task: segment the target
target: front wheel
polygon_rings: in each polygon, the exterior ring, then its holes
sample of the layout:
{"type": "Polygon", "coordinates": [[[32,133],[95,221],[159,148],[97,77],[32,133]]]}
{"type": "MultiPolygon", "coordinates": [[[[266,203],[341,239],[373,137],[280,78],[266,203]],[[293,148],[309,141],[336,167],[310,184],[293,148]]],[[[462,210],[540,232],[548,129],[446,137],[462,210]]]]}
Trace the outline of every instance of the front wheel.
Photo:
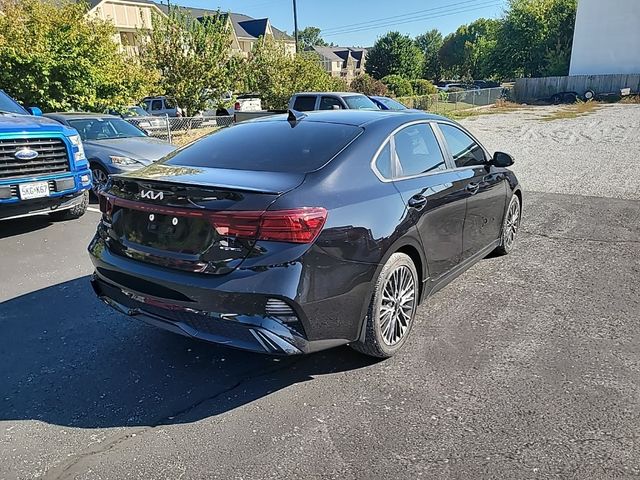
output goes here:
{"type": "Polygon", "coordinates": [[[96,163],[91,163],[91,169],[93,181],[93,186],[92,188],[95,195],[97,196],[100,191],[105,187],[109,179],[109,175],[105,169],[96,163]]]}
{"type": "Polygon", "coordinates": [[[513,194],[503,221],[501,240],[500,246],[496,248],[495,252],[500,255],[504,255],[509,254],[512,250],[518,233],[521,220],[521,206],[519,198],[516,194],[513,194]]]}
{"type": "Polygon", "coordinates": [[[367,355],[380,358],[389,358],[399,351],[406,341],[413,324],[418,301],[419,291],[418,275],[414,264],[410,257],[402,253],[394,253],[384,266],[377,280],[373,297],[370,304],[365,326],[364,340],[353,343],[351,347],[360,352],[367,355]]]}

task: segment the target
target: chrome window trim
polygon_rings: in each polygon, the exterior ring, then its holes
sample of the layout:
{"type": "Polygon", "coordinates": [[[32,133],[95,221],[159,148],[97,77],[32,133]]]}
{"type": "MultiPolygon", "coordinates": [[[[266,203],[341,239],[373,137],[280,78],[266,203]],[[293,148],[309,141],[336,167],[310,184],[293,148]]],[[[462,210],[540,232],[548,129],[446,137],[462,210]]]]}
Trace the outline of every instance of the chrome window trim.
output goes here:
{"type": "MultiPolygon", "coordinates": [[[[452,168],[451,157],[447,147],[442,144],[441,133],[439,129],[435,130],[434,125],[438,121],[429,119],[430,120],[417,120],[402,125],[393,130],[385,139],[374,155],[370,165],[371,169],[379,180],[384,183],[389,183],[453,172],[457,169],[452,168]],[[391,168],[393,173],[396,174],[398,170],[397,166],[398,160],[395,149],[395,135],[400,131],[406,128],[421,124],[427,124],[432,130],[444,159],[446,167],[445,169],[408,176],[396,177],[389,179],[383,176],[377,169],[376,164],[379,156],[386,145],[390,142],[392,162],[391,168]]],[[[477,143],[482,146],[478,141],[477,143]]],[[[466,169],[467,167],[461,167],[466,169]]]]}
{"type": "Polygon", "coordinates": [[[489,165],[492,157],[484,146],[471,132],[452,122],[439,120],[434,122],[437,126],[438,132],[440,136],[441,134],[442,141],[454,166],[453,170],[464,170],[469,168],[473,168],[482,167],[489,165]],[[481,165],[477,165],[462,167],[455,167],[455,161],[449,149],[449,147],[443,132],[438,126],[442,124],[447,125],[461,131],[471,138],[482,150],[485,156],[485,163],[481,165]]]}

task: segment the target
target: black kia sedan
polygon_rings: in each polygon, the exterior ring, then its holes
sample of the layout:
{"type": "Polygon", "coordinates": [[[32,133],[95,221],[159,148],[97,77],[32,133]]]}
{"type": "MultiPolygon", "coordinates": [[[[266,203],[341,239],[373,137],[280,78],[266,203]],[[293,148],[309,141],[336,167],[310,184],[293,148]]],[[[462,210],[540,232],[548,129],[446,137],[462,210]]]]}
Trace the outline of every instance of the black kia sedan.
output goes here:
{"type": "Polygon", "coordinates": [[[176,333],[219,344],[276,355],[307,353],[345,344],[373,357],[390,357],[403,346],[413,326],[417,305],[493,250],[504,255],[512,250],[521,218],[522,193],[515,175],[507,169],[514,162],[508,154],[497,152],[492,157],[466,129],[446,118],[422,113],[358,111],[292,112],[287,115],[274,116],[222,129],[140,170],[112,177],[99,199],[102,219],[88,249],[96,269],[91,282],[99,298],[121,312],[176,333]]]}

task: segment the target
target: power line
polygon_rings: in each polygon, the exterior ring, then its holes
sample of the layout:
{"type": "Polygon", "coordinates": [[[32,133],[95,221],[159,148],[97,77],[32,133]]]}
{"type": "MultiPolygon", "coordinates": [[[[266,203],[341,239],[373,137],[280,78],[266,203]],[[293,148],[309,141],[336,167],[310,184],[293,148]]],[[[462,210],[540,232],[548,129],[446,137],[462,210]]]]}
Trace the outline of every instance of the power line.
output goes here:
{"type": "Polygon", "coordinates": [[[477,3],[486,0],[465,0],[445,5],[444,5],[423,10],[415,11],[393,16],[361,22],[323,29],[322,32],[329,33],[335,31],[341,31],[353,27],[364,26],[370,24],[382,22],[386,22],[392,19],[399,19],[403,17],[409,17],[439,10],[444,10],[461,5],[477,3]]]}
{"type": "Polygon", "coordinates": [[[489,3],[484,4],[472,7],[472,8],[461,9],[440,14],[417,17],[407,20],[396,22],[381,23],[376,25],[358,28],[349,29],[341,31],[333,32],[326,34],[323,31],[323,37],[328,37],[370,30],[392,26],[439,18],[488,8],[494,6],[498,6],[502,4],[502,2],[497,2],[494,0],[490,0],[489,3]]]}

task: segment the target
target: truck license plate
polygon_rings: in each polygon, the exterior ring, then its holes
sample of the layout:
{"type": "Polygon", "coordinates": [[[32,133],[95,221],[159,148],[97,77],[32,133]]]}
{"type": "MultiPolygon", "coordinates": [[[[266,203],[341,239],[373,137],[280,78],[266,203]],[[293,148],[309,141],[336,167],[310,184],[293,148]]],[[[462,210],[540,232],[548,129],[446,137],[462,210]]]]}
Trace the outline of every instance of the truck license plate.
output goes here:
{"type": "Polygon", "coordinates": [[[19,184],[20,198],[24,200],[45,197],[49,196],[49,187],[48,182],[36,182],[32,183],[19,184]]]}

